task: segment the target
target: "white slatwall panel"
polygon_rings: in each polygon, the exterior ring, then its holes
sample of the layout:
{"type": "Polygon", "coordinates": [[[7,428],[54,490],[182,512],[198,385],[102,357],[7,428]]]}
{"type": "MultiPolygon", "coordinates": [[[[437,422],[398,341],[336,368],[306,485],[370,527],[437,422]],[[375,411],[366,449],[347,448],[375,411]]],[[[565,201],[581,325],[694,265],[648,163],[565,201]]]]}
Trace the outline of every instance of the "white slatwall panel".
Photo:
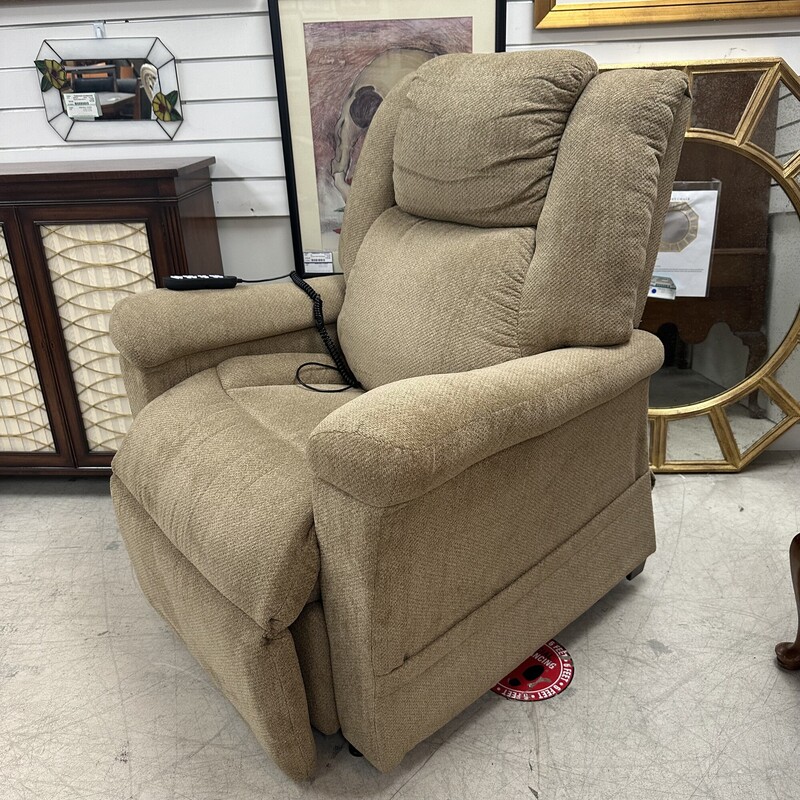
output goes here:
{"type": "MultiPolygon", "coordinates": [[[[124,36],[145,37],[157,35],[180,59],[206,59],[265,55],[271,52],[268,17],[264,13],[206,17],[187,16],[175,19],[139,20],[108,22],[105,29],[108,38],[124,36]]],[[[87,23],[60,24],[38,26],[17,26],[0,28],[0,49],[4,66],[13,67],[27,66],[40,47],[42,39],[80,38],[94,35],[87,23]]],[[[220,11],[224,13],[224,5],[220,2],[220,11]]]]}
{"type": "MultiPolygon", "coordinates": [[[[800,17],[765,20],[733,20],[725,22],[684,23],[541,31],[533,28],[533,3],[529,0],[511,0],[508,5],[507,50],[565,47],[579,49],[589,54],[600,64],[615,64],[759,57],[783,57],[795,71],[800,71],[800,17]]],[[[800,124],[794,121],[795,113],[783,102],[780,108],[782,128],[778,131],[778,146],[787,149],[794,146],[800,137],[800,124]]],[[[778,449],[800,450],[800,431],[795,427],[772,447],[778,449]]],[[[773,188],[771,200],[771,212],[790,211],[786,195],[773,188]]]]}
{"type": "Polygon", "coordinates": [[[0,84],[0,110],[4,109],[41,107],[41,94],[36,69],[27,67],[13,68],[3,69],[0,84]]]}
{"type": "Polygon", "coordinates": [[[218,0],[194,0],[190,3],[171,0],[167,3],[161,3],[162,13],[158,14],[157,4],[151,0],[91,0],[85,2],[66,2],[59,0],[29,2],[4,0],[0,5],[0,21],[5,26],[19,26],[42,25],[56,22],[61,23],[90,22],[97,20],[115,21],[149,19],[156,17],[169,18],[179,18],[190,11],[197,16],[217,14],[226,9],[231,14],[260,12],[266,8],[264,0],[231,0],[223,4],[218,0]]]}
{"type": "MultiPolygon", "coordinates": [[[[180,142],[180,147],[176,146],[176,151],[182,156],[201,158],[213,154],[218,162],[210,169],[214,179],[283,178],[284,168],[280,139],[270,140],[195,142],[180,142]]],[[[19,147],[15,149],[0,150],[0,160],[6,163],[18,163],[32,160],[47,161],[69,160],[74,161],[97,160],[98,152],[96,143],[74,143],[65,150],[59,137],[56,146],[37,148],[33,154],[31,149],[19,147]]],[[[137,142],[114,145],[103,145],[102,158],[117,159],[146,158],[165,155],[163,142],[137,142]]]]}
{"type": "Polygon", "coordinates": [[[274,98],[277,94],[273,64],[271,57],[255,57],[236,60],[227,60],[221,65],[219,61],[193,61],[178,63],[178,75],[182,93],[187,100],[213,100],[224,97],[248,99],[264,97],[274,98]]]}
{"type": "Polygon", "coordinates": [[[289,215],[286,184],[283,179],[260,178],[248,180],[217,181],[214,186],[214,195],[217,217],[254,217],[285,216],[289,215]]]}
{"type": "MultiPolygon", "coordinates": [[[[236,60],[216,61],[187,61],[178,63],[178,77],[182,95],[186,101],[212,101],[222,98],[235,99],[274,98],[276,94],[274,71],[270,55],[236,60]]],[[[0,110],[20,108],[41,108],[40,76],[33,64],[22,67],[12,67],[2,70],[3,79],[0,83],[0,110]]]]}
{"type": "MultiPolygon", "coordinates": [[[[174,142],[189,142],[229,140],[280,139],[280,127],[277,110],[277,101],[273,99],[251,100],[225,100],[214,101],[182,102],[184,121],[175,135],[174,142]]],[[[0,110],[0,129],[2,137],[15,142],[24,142],[26,148],[61,147],[60,159],[69,159],[67,153],[73,149],[74,143],[64,141],[47,122],[41,108],[0,110]]],[[[162,147],[169,149],[169,155],[182,155],[177,148],[166,143],[162,147]]],[[[95,157],[101,156],[94,144],[95,157]]],[[[109,146],[102,143],[101,148],[109,146]]]]}
{"type": "Polygon", "coordinates": [[[291,249],[284,246],[289,234],[287,202],[267,4],[266,0],[173,0],[161,4],[146,0],[127,2],[0,2],[0,162],[81,160],[213,155],[218,160],[212,171],[214,197],[226,270],[247,277],[263,277],[288,270],[291,249]],[[94,20],[105,20],[107,37],[158,36],[176,56],[185,121],[173,142],[65,143],[44,119],[38,74],[32,63],[44,39],[92,37],[94,20]],[[278,251],[282,256],[266,265],[260,254],[267,234],[274,235],[280,230],[278,251]]]}
{"type": "Polygon", "coordinates": [[[291,269],[292,251],[291,231],[285,217],[262,217],[255,226],[249,219],[232,217],[220,219],[218,223],[221,246],[226,255],[227,263],[231,265],[231,273],[242,274],[240,268],[241,264],[251,264],[253,272],[265,276],[284,275],[291,269]]]}

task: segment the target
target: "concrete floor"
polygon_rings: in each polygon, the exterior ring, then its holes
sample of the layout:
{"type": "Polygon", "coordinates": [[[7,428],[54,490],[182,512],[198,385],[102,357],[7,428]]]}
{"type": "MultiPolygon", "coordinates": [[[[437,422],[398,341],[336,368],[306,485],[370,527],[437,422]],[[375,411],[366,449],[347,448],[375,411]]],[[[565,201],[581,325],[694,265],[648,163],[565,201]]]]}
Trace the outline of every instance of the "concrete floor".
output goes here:
{"type": "Polygon", "coordinates": [[[141,799],[231,800],[309,798],[597,800],[733,800],[759,798],[791,800],[800,796],[800,673],[779,672],[773,657],[774,642],[794,635],[795,617],[787,557],[788,542],[800,528],[800,454],[768,453],[741,475],[660,476],[654,493],[660,549],[634,583],[624,582],[557,637],[575,657],[576,675],[570,687],[557,698],[528,705],[487,694],[432,738],[419,745],[391,775],[381,775],[362,759],[351,758],[340,737],[318,737],[319,771],[313,784],[293,785],[272,765],[241,720],[139,593],[115,524],[104,480],[0,479],[0,796],[2,800],[141,799]]]}

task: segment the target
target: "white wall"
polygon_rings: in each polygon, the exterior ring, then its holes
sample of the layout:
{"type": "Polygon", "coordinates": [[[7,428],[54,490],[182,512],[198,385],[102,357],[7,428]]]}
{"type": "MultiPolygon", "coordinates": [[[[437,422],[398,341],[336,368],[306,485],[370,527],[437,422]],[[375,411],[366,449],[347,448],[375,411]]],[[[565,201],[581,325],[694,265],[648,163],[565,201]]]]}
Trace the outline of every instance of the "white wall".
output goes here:
{"type": "Polygon", "coordinates": [[[568,47],[583,50],[603,64],[651,62],[692,59],[744,58],[754,56],[781,56],[797,70],[800,64],[800,18],[796,17],[765,20],[741,20],[677,23],[653,25],[609,26],[601,28],[582,28],[551,30],[533,30],[533,3],[529,0],[508,0],[507,44],[509,50],[548,47],[568,47]]]}
{"type": "Polygon", "coordinates": [[[215,204],[226,271],[246,277],[266,277],[291,270],[291,241],[268,15],[265,0],[133,0],[129,2],[0,2],[0,162],[14,162],[214,155],[218,161],[212,171],[215,204]],[[38,73],[32,63],[44,38],[92,38],[94,20],[105,20],[107,37],[158,36],[176,57],[185,120],[173,142],[102,143],[65,143],[44,119],[38,73]]]}

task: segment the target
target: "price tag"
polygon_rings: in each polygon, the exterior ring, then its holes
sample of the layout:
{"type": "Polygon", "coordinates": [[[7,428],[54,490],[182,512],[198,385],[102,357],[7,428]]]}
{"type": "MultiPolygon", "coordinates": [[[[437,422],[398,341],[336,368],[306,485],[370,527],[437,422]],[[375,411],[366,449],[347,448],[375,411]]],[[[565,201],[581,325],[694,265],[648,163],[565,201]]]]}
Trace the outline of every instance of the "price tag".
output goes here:
{"type": "Polygon", "coordinates": [[[648,296],[660,299],[671,300],[675,300],[677,292],[675,283],[671,278],[664,276],[653,275],[650,284],[648,296]]]}
{"type": "Polygon", "coordinates": [[[68,92],[62,94],[66,115],[72,119],[82,121],[89,120],[93,120],[102,116],[102,108],[98,97],[96,93],[72,93],[68,92]]]}
{"type": "Polygon", "coordinates": [[[321,275],[334,273],[334,260],[332,251],[317,251],[307,250],[303,252],[304,266],[304,270],[307,275],[316,274],[321,275]]]}

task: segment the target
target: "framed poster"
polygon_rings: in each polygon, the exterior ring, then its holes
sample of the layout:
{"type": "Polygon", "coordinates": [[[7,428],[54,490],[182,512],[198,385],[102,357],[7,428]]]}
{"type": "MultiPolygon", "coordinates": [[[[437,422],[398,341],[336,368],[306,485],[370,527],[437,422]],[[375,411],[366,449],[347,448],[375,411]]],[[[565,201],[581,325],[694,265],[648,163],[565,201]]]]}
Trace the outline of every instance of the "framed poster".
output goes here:
{"type": "Polygon", "coordinates": [[[793,16],[800,14],[800,0],[534,0],[535,12],[534,27],[540,29],[586,27],[633,24],[641,24],[746,18],[793,16]]]}
{"type": "Polygon", "coordinates": [[[387,93],[398,81],[428,60],[446,53],[504,51],[506,0],[440,0],[436,3],[422,0],[268,0],[295,262],[295,267],[301,275],[338,271],[338,240],[352,177],[369,123],[387,93]]]}

